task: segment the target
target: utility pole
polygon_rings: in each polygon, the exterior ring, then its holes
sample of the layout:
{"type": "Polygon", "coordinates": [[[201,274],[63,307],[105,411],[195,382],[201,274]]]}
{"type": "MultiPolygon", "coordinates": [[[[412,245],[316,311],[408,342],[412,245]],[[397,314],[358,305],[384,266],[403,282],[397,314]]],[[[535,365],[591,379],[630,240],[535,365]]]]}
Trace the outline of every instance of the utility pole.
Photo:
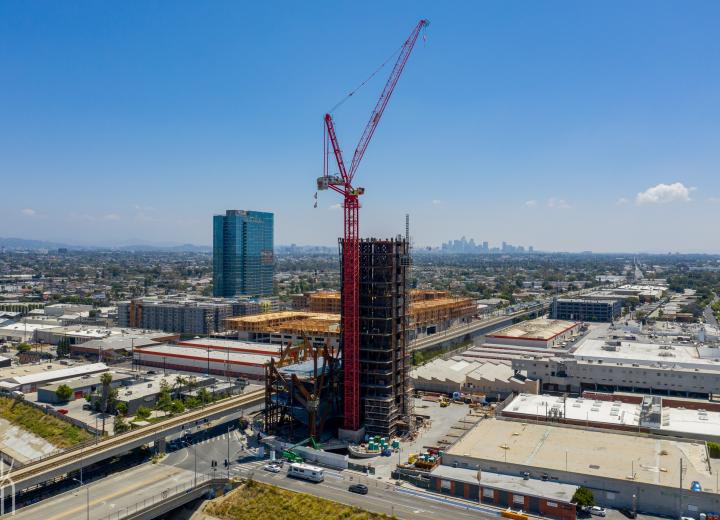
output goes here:
{"type": "Polygon", "coordinates": [[[227,451],[227,475],[228,481],[230,477],[229,473],[230,465],[230,433],[231,429],[229,425],[228,424],[227,451]]]}

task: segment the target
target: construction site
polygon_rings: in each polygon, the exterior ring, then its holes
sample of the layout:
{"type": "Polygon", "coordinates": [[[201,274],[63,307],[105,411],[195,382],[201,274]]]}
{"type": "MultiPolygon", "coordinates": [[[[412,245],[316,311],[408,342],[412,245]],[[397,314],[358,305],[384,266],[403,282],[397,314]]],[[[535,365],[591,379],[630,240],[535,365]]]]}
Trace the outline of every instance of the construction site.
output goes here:
{"type": "Polygon", "coordinates": [[[365,128],[350,163],[346,168],[331,112],[324,115],[323,175],[317,179],[317,190],[333,190],[342,196],[344,234],[339,240],[341,290],[309,293],[293,299],[294,310],[228,318],[224,319],[225,329],[248,341],[282,344],[280,357],[272,358],[266,366],[264,426],[266,433],[313,446],[335,437],[355,445],[372,436],[385,439],[412,434],[415,422],[410,372],[411,368],[410,341],[418,335],[431,334],[464,320],[470,320],[476,311],[473,300],[452,297],[445,291],[417,291],[411,294],[408,281],[411,262],[408,215],[405,235],[390,239],[361,239],[359,232],[359,198],[366,190],[354,185],[355,174],[420,33],[429,23],[421,19],[399,50],[395,65],[365,128]],[[337,167],[329,167],[332,159],[337,167]]]}

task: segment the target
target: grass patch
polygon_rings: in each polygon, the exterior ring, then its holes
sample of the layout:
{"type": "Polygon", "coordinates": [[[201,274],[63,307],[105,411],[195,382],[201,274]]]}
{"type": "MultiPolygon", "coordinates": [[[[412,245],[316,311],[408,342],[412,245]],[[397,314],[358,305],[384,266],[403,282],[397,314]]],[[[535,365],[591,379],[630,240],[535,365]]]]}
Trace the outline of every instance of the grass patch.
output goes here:
{"type": "Polygon", "coordinates": [[[466,349],[474,343],[471,341],[466,341],[459,344],[447,346],[436,346],[421,350],[412,351],[412,364],[416,366],[428,363],[434,359],[450,352],[463,349],[466,349]]]}
{"type": "Polygon", "coordinates": [[[287,490],[255,481],[249,481],[227,495],[212,502],[205,507],[205,512],[224,520],[257,520],[262,519],[285,520],[295,520],[299,518],[318,520],[378,520],[394,518],[384,514],[372,513],[353,506],[349,506],[306,494],[287,490]]]}
{"type": "Polygon", "coordinates": [[[53,416],[46,414],[37,408],[12,398],[0,397],[0,416],[12,423],[46,440],[58,448],[66,448],[91,439],[90,433],[83,429],[53,416]]]}

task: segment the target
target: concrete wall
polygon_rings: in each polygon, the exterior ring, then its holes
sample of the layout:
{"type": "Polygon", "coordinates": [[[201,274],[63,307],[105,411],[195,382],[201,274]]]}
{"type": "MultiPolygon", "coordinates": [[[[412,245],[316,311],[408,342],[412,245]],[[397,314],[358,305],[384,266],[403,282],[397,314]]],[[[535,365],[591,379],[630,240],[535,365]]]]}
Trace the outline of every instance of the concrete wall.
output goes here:
{"type": "MultiPolygon", "coordinates": [[[[700,512],[720,511],[720,495],[716,493],[692,492],[688,489],[682,489],[591,475],[540,468],[522,464],[506,463],[502,461],[478,459],[467,456],[445,454],[441,462],[446,465],[483,470],[512,475],[518,475],[526,471],[530,473],[531,478],[540,478],[541,474],[547,473],[552,480],[587,487],[593,491],[596,503],[605,507],[620,508],[633,508],[633,495],[636,495],[637,512],[676,516],[687,516],[697,518],[700,512]]],[[[689,487],[689,481],[684,484],[689,487]]]]}

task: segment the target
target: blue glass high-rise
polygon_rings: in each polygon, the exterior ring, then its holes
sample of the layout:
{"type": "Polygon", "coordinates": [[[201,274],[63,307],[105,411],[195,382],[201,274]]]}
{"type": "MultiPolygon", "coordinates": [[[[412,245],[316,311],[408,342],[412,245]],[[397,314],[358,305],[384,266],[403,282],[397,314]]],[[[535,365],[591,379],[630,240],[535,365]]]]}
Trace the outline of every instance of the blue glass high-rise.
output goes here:
{"type": "Polygon", "coordinates": [[[221,297],[252,296],[272,296],[273,290],[274,258],[273,254],[274,242],[273,236],[274,218],[273,213],[241,210],[227,210],[225,215],[215,215],[213,219],[213,260],[214,296],[221,297]]]}

